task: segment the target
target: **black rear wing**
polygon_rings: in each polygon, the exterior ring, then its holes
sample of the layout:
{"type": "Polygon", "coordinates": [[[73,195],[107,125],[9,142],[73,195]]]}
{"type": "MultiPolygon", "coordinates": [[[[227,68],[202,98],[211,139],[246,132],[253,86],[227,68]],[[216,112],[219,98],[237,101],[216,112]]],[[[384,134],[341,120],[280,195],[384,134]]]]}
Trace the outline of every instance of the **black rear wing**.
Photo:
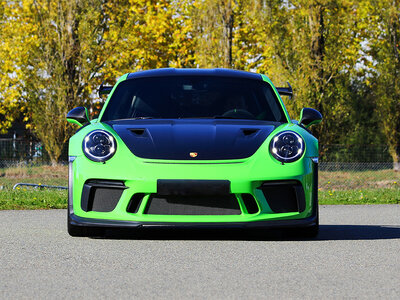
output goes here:
{"type": "Polygon", "coordinates": [[[289,99],[292,99],[293,95],[293,91],[291,85],[287,81],[288,87],[276,87],[276,88],[278,92],[281,96],[289,96],[289,99]]]}
{"type": "Polygon", "coordinates": [[[104,86],[103,83],[102,83],[99,88],[98,91],[99,96],[106,95],[107,95],[112,91],[113,87],[114,86],[104,86]]]}

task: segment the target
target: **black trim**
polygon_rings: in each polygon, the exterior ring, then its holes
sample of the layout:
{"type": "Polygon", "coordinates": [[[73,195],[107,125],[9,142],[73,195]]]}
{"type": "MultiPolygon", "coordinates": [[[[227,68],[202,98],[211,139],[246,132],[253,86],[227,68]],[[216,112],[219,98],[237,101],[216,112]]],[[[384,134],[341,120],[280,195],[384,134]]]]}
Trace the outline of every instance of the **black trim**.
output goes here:
{"type": "Polygon", "coordinates": [[[310,108],[303,108],[301,114],[301,120],[299,120],[299,124],[304,125],[302,126],[307,126],[313,122],[316,121],[321,121],[323,117],[321,113],[318,111],[314,109],[310,108]]]}
{"type": "Polygon", "coordinates": [[[89,124],[90,122],[88,118],[88,113],[86,108],[84,107],[76,107],[68,112],[66,118],[69,119],[74,120],[80,123],[82,126],[86,124],[89,124]]]}
{"type": "Polygon", "coordinates": [[[121,195],[123,190],[127,188],[122,181],[100,180],[87,180],[84,185],[83,187],[81,201],[81,207],[83,211],[87,212],[92,210],[93,206],[94,198],[96,189],[102,189],[121,190],[121,195]]]}
{"type": "Polygon", "coordinates": [[[201,196],[195,195],[163,195],[151,194],[147,202],[147,205],[144,211],[145,214],[160,215],[235,215],[239,215],[242,213],[237,199],[234,194],[220,195],[205,195],[201,196]]]}
{"type": "Polygon", "coordinates": [[[288,87],[276,87],[276,88],[278,92],[281,96],[289,96],[289,99],[292,99],[293,95],[293,90],[290,84],[289,85],[289,81],[288,83],[287,81],[288,87]]]}
{"type": "Polygon", "coordinates": [[[98,94],[99,96],[104,95],[108,95],[112,90],[114,86],[104,86],[102,82],[98,90],[98,94]]]}
{"type": "Polygon", "coordinates": [[[140,71],[134,73],[130,73],[127,75],[127,79],[141,78],[148,77],[156,77],[169,76],[167,77],[176,76],[213,76],[234,77],[239,78],[254,79],[264,81],[261,75],[256,73],[237,70],[227,69],[222,68],[208,69],[193,69],[185,68],[181,69],[171,68],[161,68],[152,70],[140,71]]]}
{"type": "Polygon", "coordinates": [[[127,207],[127,212],[132,213],[137,213],[144,197],[146,195],[143,193],[137,193],[132,196],[130,201],[127,207]]]}
{"type": "Polygon", "coordinates": [[[230,195],[230,180],[166,180],[158,179],[157,182],[157,194],[160,195],[197,195],[195,196],[210,195],[214,196],[221,195],[230,195]]]}
{"type": "Polygon", "coordinates": [[[318,163],[313,161],[312,163],[313,169],[313,189],[312,198],[313,204],[313,212],[315,212],[318,218],[318,178],[318,163]]]}
{"type": "Polygon", "coordinates": [[[248,222],[235,222],[225,223],[221,222],[207,223],[196,223],[192,222],[188,223],[178,222],[146,222],[124,221],[107,220],[83,218],[71,213],[70,216],[70,224],[74,226],[85,227],[108,227],[113,229],[122,228],[158,227],[156,226],[179,228],[294,228],[315,226],[317,223],[317,217],[314,211],[311,216],[303,219],[281,220],[258,221],[248,222]]]}
{"type": "Polygon", "coordinates": [[[249,214],[253,214],[259,212],[259,208],[257,203],[255,199],[252,194],[244,193],[242,194],[241,194],[243,202],[245,206],[247,211],[249,214]]]}

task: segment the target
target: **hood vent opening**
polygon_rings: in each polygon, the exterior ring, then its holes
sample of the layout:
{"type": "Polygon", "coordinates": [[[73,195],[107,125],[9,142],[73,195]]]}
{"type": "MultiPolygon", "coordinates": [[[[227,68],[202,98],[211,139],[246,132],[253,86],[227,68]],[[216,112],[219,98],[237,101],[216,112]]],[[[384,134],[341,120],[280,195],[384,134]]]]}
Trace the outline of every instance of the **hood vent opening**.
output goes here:
{"type": "Polygon", "coordinates": [[[249,128],[251,129],[241,129],[243,133],[245,136],[249,136],[254,134],[259,131],[259,129],[255,129],[249,128]]]}
{"type": "Polygon", "coordinates": [[[130,129],[131,132],[137,135],[139,135],[139,136],[144,134],[146,130],[147,129],[141,128],[137,128],[133,129],[130,129]]]}

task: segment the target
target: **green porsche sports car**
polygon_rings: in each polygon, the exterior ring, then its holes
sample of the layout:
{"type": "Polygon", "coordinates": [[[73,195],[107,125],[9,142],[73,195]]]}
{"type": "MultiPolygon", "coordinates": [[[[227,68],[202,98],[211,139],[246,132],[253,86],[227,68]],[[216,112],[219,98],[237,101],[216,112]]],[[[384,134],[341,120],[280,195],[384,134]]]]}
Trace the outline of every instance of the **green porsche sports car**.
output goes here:
{"type": "Polygon", "coordinates": [[[113,229],[125,228],[131,230],[146,226],[268,228],[292,228],[301,235],[311,237],[318,233],[318,202],[317,198],[318,142],[307,128],[321,121],[323,116],[317,111],[308,107],[302,110],[299,121],[291,120],[281,99],[281,95],[291,96],[292,88],[276,88],[266,76],[250,72],[222,69],[158,69],[124,74],[114,86],[101,86],[99,92],[109,95],[97,119],[89,120],[86,108],[78,107],[68,112],[67,121],[81,126],[69,143],[68,233],[73,236],[92,236],[113,229]]]}

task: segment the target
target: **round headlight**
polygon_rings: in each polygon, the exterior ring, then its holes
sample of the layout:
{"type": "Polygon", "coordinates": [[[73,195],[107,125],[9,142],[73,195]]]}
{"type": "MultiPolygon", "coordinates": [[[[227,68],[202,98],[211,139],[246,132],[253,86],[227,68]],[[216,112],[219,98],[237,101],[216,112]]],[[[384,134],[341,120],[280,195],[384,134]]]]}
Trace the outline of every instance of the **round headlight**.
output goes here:
{"type": "Polygon", "coordinates": [[[113,136],[107,132],[103,130],[95,130],[86,135],[83,141],[83,151],[86,157],[93,161],[98,162],[103,162],[111,158],[114,154],[116,150],[116,144],[115,140],[113,136]]]}
{"type": "Polygon", "coordinates": [[[279,161],[284,162],[293,162],[299,159],[302,155],[304,151],[304,142],[300,135],[292,131],[285,131],[278,134],[271,140],[270,145],[270,151],[273,156],[279,161]]]}

